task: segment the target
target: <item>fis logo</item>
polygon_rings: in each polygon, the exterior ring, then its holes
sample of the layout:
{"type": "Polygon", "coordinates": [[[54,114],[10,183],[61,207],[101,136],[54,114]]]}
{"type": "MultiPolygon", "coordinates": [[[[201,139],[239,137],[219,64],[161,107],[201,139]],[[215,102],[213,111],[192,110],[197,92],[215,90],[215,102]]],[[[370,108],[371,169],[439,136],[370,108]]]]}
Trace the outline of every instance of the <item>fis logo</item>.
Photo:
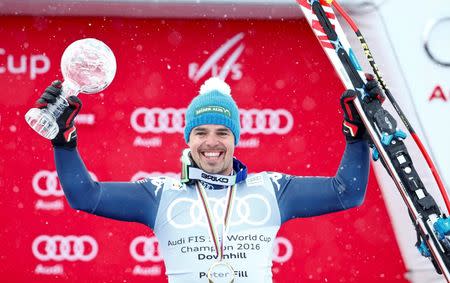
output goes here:
{"type": "Polygon", "coordinates": [[[244,33],[241,32],[229,39],[224,43],[214,52],[211,55],[201,66],[195,62],[189,63],[188,77],[195,82],[197,82],[209,72],[210,76],[220,77],[224,81],[231,72],[231,79],[238,80],[242,78],[242,64],[236,63],[243,51],[245,46],[241,41],[244,37],[244,33]],[[234,49],[226,59],[223,65],[219,66],[218,62],[225,58],[225,55],[234,48],[234,49]]]}

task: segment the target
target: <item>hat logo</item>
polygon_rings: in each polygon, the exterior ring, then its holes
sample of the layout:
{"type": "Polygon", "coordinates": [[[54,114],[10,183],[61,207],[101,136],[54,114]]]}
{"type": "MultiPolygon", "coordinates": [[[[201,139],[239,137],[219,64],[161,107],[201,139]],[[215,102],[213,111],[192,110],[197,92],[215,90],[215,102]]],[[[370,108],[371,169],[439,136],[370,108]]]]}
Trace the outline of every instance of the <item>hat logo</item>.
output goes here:
{"type": "Polygon", "coordinates": [[[217,113],[222,114],[226,116],[231,117],[231,113],[230,110],[220,106],[205,106],[203,107],[197,108],[195,111],[195,116],[201,115],[207,113],[217,113]]]}

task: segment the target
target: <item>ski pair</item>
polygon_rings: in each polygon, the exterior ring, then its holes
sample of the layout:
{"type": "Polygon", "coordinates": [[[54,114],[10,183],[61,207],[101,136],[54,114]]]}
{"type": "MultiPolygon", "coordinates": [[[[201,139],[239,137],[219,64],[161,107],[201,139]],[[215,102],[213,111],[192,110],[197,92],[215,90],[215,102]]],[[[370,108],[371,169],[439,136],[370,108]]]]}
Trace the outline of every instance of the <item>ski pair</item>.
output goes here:
{"type": "Polygon", "coordinates": [[[337,19],[332,6],[344,17],[359,38],[367,58],[385,93],[421,151],[438,185],[448,210],[450,212],[450,202],[440,177],[431,159],[389,90],[384,81],[363,36],[355,24],[335,0],[297,0],[303,13],[322,47],[346,88],[356,90],[359,94],[353,101],[370,137],[374,160],[380,159],[384,167],[393,180],[406,206],[417,233],[418,240],[416,246],[423,256],[430,258],[437,272],[443,275],[448,282],[450,282],[450,219],[444,214],[426,189],[418,173],[415,168],[406,146],[402,140],[406,138],[406,134],[397,129],[397,122],[391,114],[383,108],[379,100],[370,98],[364,91],[363,87],[366,82],[365,76],[337,19]]]}

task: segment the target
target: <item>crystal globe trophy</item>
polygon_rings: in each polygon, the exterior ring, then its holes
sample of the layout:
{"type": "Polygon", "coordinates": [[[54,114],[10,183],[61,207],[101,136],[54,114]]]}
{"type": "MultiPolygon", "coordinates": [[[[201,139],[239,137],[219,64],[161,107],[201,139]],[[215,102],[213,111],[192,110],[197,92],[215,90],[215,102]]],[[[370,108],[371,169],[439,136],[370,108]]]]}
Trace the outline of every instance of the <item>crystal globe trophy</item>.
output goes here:
{"type": "Polygon", "coordinates": [[[25,118],[28,124],[38,133],[49,140],[55,138],[59,131],[57,119],[68,105],[67,97],[81,93],[90,94],[95,94],[105,89],[112,81],[115,75],[116,69],[116,62],[114,54],[106,44],[96,39],[90,38],[86,38],[74,42],[67,47],[64,52],[61,59],[61,70],[64,80],[62,87],[62,95],[57,98],[55,103],[49,105],[44,109],[32,108],[25,114],[25,118]]]}

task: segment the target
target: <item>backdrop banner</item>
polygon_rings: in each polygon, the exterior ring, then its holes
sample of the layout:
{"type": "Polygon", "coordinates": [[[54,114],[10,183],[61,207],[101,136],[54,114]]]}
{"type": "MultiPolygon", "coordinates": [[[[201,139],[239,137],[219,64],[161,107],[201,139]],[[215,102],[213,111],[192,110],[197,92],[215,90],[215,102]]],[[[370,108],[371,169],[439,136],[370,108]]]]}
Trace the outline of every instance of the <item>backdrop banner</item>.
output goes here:
{"type": "MultiPolygon", "coordinates": [[[[89,37],[100,39],[112,49],[117,59],[117,74],[111,85],[99,95],[79,94],[84,106],[77,120],[79,152],[94,179],[102,181],[133,181],[150,176],[166,175],[178,176],[180,172],[180,154],[186,146],[183,139],[184,111],[191,99],[196,96],[200,85],[210,76],[220,76],[230,84],[233,96],[241,109],[242,137],[235,155],[249,166],[249,172],[272,171],[304,176],[334,176],[346,143],[341,131],[342,115],[339,104],[339,98],[344,89],[306,22],[301,20],[192,20],[60,17],[22,17],[0,16],[0,88],[0,187],[2,191],[0,209],[3,221],[0,269],[3,281],[15,282],[166,282],[164,263],[158,249],[158,242],[150,229],[141,225],[116,221],[91,215],[71,209],[64,198],[57,176],[50,142],[36,134],[25,122],[24,115],[48,85],[55,79],[62,79],[59,68],[61,54],[72,41],[89,37]]],[[[293,220],[282,226],[273,250],[273,282],[406,282],[403,276],[406,272],[379,187],[371,171],[366,199],[362,207],[325,216],[293,220]]]]}

